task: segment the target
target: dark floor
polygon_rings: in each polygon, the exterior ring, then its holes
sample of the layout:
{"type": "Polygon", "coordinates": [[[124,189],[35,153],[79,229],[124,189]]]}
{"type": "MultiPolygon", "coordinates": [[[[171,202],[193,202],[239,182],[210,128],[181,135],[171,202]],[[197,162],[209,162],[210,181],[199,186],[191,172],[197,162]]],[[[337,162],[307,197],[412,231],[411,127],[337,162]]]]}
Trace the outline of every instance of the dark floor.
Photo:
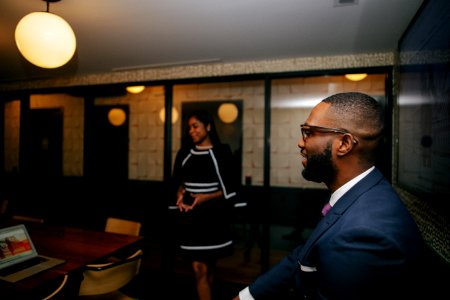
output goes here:
{"type": "MultiPolygon", "coordinates": [[[[134,294],[138,298],[142,300],[149,299],[158,299],[163,298],[191,300],[197,300],[194,277],[189,263],[179,258],[175,259],[173,265],[173,272],[169,274],[163,267],[162,250],[158,242],[148,241],[145,246],[143,262],[141,268],[141,272],[134,282],[124,289],[130,296],[134,294]]],[[[213,290],[213,300],[230,300],[257,277],[261,273],[260,254],[260,250],[258,245],[253,246],[250,255],[245,256],[245,240],[238,240],[235,246],[235,252],[233,256],[222,259],[218,262],[213,290]]],[[[288,253],[286,249],[272,249],[270,252],[270,265],[274,264],[288,253]]],[[[283,241],[280,238],[280,242],[273,241],[272,243],[279,248],[289,248],[291,245],[289,241],[283,241]]],[[[282,236],[284,232],[280,232],[273,236],[282,236]]]]}
{"type": "MultiPolygon", "coordinates": [[[[161,258],[156,253],[152,253],[144,257],[140,274],[133,285],[129,286],[129,290],[134,291],[137,287],[139,299],[155,299],[159,297],[158,295],[167,295],[167,298],[174,299],[196,300],[195,280],[189,263],[177,258],[174,263],[174,268],[173,273],[165,272],[162,266],[161,258]]],[[[214,300],[231,299],[242,289],[252,281],[260,273],[260,265],[255,262],[244,263],[243,249],[237,247],[235,255],[231,257],[222,259],[218,264],[216,274],[215,283],[213,289],[214,300]]]]}
{"type": "MultiPolygon", "coordinates": [[[[136,296],[137,298],[142,300],[147,299],[173,299],[194,300],[198,300],[196,293],[194,279],[190,276],[176,276],[171,279],[162,277],[156,273],[149,273],[144,271],[141,275],[140,280],[146,281],[139,284],[145,287],[136,296]]],[[[230,282],[216,281],[213,290],[213,299],[218,300],[231,300],[245,286],[230,282]]],[[[133,296],[133,292],[131,292],[129,296],[133,296]]],[[[125,293],[128,289],[124,289],[125,293]]]]}

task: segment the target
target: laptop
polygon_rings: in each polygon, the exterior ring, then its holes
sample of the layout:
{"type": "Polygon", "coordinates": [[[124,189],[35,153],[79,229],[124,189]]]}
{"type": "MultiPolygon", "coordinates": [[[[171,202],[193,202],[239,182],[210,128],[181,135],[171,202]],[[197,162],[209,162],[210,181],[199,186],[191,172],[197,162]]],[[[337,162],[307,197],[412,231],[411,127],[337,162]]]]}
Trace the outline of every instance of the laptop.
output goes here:
{"type": "Polygon", "coordinates": [[[0,280],[11,282],[15,282],[51,268],[61,264],[65,262],[65,260],[41,255],[38,255],[37,251],[24,224],[20,224],[0,229],[0,280]]]}

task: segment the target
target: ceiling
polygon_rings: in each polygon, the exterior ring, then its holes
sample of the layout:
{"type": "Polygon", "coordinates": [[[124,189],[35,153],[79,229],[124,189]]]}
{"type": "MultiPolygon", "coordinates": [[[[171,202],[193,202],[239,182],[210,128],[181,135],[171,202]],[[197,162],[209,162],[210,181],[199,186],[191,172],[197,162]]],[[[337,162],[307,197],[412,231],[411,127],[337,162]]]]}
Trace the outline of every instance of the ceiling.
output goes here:
{"type": "Polygon", "coordinates": [[[62,17],[72,26],[77,38],[77,52],[69,63],[57,69],[43,69],[32,65],[23,58],[15,45],[14,36],[15,27],[21,18],[30,12],[47,10],[45,0],[0,0],[0,82],[16,81],[63,76],[71,76],[198,63],[221,62],[226,63],[259,60],[358,54],[395,51],[400,37],[424,0],[353,0],[356,5],[337,5],[341,2],[352,2],[348,0],[160,0],[65,0],[50,4],[50,11],[62,17]]]}

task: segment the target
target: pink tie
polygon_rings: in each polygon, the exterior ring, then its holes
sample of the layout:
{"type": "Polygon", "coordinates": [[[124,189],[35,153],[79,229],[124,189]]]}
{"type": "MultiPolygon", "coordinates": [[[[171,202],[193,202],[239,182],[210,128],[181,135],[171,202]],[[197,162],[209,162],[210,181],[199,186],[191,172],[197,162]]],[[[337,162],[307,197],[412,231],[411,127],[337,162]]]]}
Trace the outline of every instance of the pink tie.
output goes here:
{"type": "Polygon", "coordinates": [[[332,207],[329,203],[328,201],[324,206],[321,212],[322,212],[322,215],[325,216],[329,211],[332,207]]]}

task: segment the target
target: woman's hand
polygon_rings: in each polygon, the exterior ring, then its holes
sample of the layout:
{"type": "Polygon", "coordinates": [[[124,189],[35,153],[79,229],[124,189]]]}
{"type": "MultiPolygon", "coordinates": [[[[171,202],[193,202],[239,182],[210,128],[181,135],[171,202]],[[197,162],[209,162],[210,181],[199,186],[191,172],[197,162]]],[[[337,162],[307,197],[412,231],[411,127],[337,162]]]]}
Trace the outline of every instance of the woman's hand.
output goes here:
{"type": "Polygon", "coordinates": [[[204,202],[205,202],[208,197],[208,195],[206,194],[195,194],[191,193],[190,195],[193,199],[193,200],[192,204],[188,204],[184,203],[183,198],[184,200],[184,192],[183,195],[177,202],[177,205],[182,212],[187,212],[191,210],[196,206],[204,202]]]}
{"type": "Polygon", "coordinates": [[[184,196],[185,192],[185,189],[182,187],[180,187],[177,192],[177,199],[176,204],[181,212],[182,211],[183,211],[185,206],[186,206],[183,201],[184,196]]]}
{"type": "Polygon", "coordinates": [[[196,205],[205,201],[201,199],[206,199],[207,194],[195,194],[191,193],[190,196],[194,199],[192,204],[188,204],[184,203],[184,199],[186,191],[183,187],[180,187],[177,193],[177,200],[176,204],[181,212],[186,212],[193,209],[196,205]]]}
{"type": "Polygon", "coordinates": [[[177,202],[177,206],[179,207],[180,211],[184,211],[187,212],[193,209],[197,206],[202,204],[212,199],[221,197],[224,193],[221,191],[219,191],[212,193],[205,194],[201,193],[196,194],[192,193],[189,195],[194,199],[192,204],[190,205],[184,203],[183,200],[185,190],[183,188],[183,194],[181,195],[181,199],[179,196],[177,202]]]}

